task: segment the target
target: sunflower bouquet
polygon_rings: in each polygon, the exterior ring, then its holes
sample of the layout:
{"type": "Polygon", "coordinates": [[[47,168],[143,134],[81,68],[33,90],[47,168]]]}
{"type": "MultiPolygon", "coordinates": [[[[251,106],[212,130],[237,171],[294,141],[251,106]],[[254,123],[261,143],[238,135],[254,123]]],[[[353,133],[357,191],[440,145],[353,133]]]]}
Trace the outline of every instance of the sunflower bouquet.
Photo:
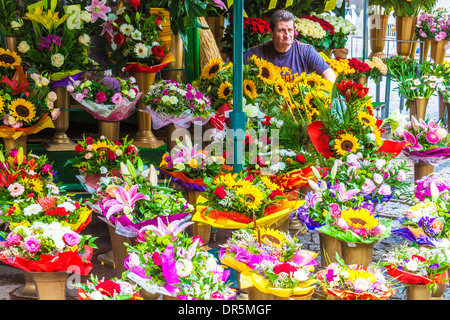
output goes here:
{"type": "Polygon", "coordinates": [[[111,71],[107,71],[104,77],[97,77],[91,76],[84,80],[76,80],[67,85],[67,90],[75,100],[84,106],[87,112],[91,114],[95,119],[103,121],[121,121],[129,117],[134,110],[134,107],[140,98],[142,94],[137,86],[134,78],[129,78],[111,77],[111,71]]]}
{"type": "Polygon", "coordinates": [[[152,115],[152,123],[154,129],[159,129],[172,123],[177,128],[183,128],[187,129],[194,121],[205,125],[214,111],[211,107],[211,101],[209,97],[200,91],[195,89],[191,84],[185,84],[177,82],[173,80],[161,80],[150,86],[148,93],[143,97],[142,101],[147,107],[148,112],[152,115]]]}
{"type": "Polygon", "coordinates": [[[333,262],[324,269],[317,273],[318,284],[323,288],[323,290],[334,297],[346,300],[385,300],[395,294],[395,289],[391,279],[387,279],[378,268],[369,268],[359,265],[346,265],[339,256],[336,256],[337,262],[333,262]]]}
{"type": "Polygon", "coordinates": [[[149,72],[156,73],[162,69],[175,59],[169,51],[168,46],[163,44],[160,34],[163,29],[162,23],[165,21],[160,14],[151,12],[147,4],[121,2],[116,10],[112,14],[108,15],[107,20],[103,26],[103,30],[110,45],[109,57],[114,63],[117,68],[127,72],[149,72]]]}
{"type": "Polygon", "coordinates": [[[26,68],[35,67],[38,72],[49,79],[55,85],[60,85],[68,82],[68,76],[79,77],[84,70],[88,68],[87,49],[90,44],[90,38],[85,32],[82,23],[76,23],[77,17],[72,17],[72,13],[65,13],[67,6],[59,5],[56,1],[52,1],[49,8],[47,1],[39,1],[32,5],[28,6],[28,10],[23,18],[25,22],[21,28],[23,32],[18,48],[20,54],[24,59],[26,68]],[[35,32],[28,32],[32,29],[35,32]]]}
{"type": "Polygon", "coordinates": [[[5,62],[0,62],[0,71],[2,75],[0,79],[0,115],[2,122],[0,126],[0,137],[17,139],[18,137],[36,133],[43,129],[53,127],[52,120],[57,119],[60,110],[53,107],[54,101],[58,98],[55,93],[48,88],[49,80],[45,77],[35,72],[31,72],[27,76],[21,67],[22,59],[15,52],[0,48],[0,55],[5,62]],[[3,73],[3,70],[10,70],[16,69],[10,79],[7,72],[3,73]]]}
{"type": "Polygon", "coordinates": [[[49,224],[36,221],[28,227],[20,225],[15,228],[6,235],[4,235],[5,241],[0,242],[0,260],[7,264],[28,272],[65,272],[70,267],[81,275],[87,275],[93,267],[91,261],[93,248],[96,248],[94,242],[96,238],[89,235],[81,235],[71,230],[70,226],[65,226],[60,223],[55,221],[49,224]]]}
{"type": "Polygon", "coordinates": [[[37,221],[45,223],[51,223],[56,221],[65,226],[69,226],[74,231],[78,233],[82,231],[90,222],[92,217],[92,210],[80,202],[75,200],[68,196],[58,195],[51,195],[47,196],[39,196],[31,198],[14,201],[14,203],[5,210],[5,214],[1,216],[2,220],[9,223],[9,227],[11,230],[20,225],[27,227],[37,221]]]}
{"type": "Polygon", "coordinates": [[[247,270],[253,269],[255,265],[264,260],[268,260],[281,263],[290,261],[305,266],[313,266],[317,264],[315,258],[318,254],[302,249],[302,245],[297,238],[292,236],[288,233],[269,228],[258,228],[256,229],[241,229],[233,231],[231,237],[221,246],[218,257],[222,263],[232,268],[241,273],[247,270]]]}
{"type": "Polygon", "coordinates": [[[195,221],[202,222],[217,227],[228,229],[236,229],[256,226],[268,226],[286,217],[300,205],[300,201],[289,200],[280,187],[271,181],[268,177],[262,176],[254,176],[246,174],[236,174],[226,173],[213,178],[209,178],[205,179],[206,187],[204,197],[200,196],[197,201],[196,212],[192,219],[195,221]]]}
{"type": "Polygon", "coordinates": [[[199,237],[189,238],[183,230],[193,223],[180,220],[165,224],[162,219],[158,219],[158,224],[140,230],[137,240],[137,244],[133,246],[127,245],[128,257],[124,261],[127,271],[123,274],[150,293],[157,293],[178,298],[184,300],[228,300],[233,298],[236,293],[230,289],[228,281],[229,271],[222,268],[212,254],[199,248],[203,243],[199,237]]]}
{"type": "Polygon", "coordinates": [[[74,285],[77,289],[77,296],[82,300],[141,300],[139,292],[140,288],[136,285],[116,278],[113,278],[106,280],[104,278],[100,279],[92,274],[91,274],[89,279],[83,283],[77,283],[74,285]]]}
{"type": "Polygon", "coordinates": [[[393,136],[397,141],[405,142],[406,144],[403,151],[407,157],[416,163],[423,163],[436,165],[447,160],[450,154],[450,148],[448,148],[448,144],[450,137],[446,129],[443,128],[442,124],[436,123],[432,120],[427,119],[426,121],[422,119],[417,120],[413,115],[411,121],[403,126],[396,127],[393,136]]]}
{"type": "Polygon", "coordinates": [[[448,280],[448,271],[449,265],[446,251],[442,248],[430,248],[425,246],[415,247],[404,245],[400,245],[388,252],[378,264],[385,266],[389,274],[398,281],[407,284],[427,285],[431,289],[441,283],[446,283],[448,280]]]}

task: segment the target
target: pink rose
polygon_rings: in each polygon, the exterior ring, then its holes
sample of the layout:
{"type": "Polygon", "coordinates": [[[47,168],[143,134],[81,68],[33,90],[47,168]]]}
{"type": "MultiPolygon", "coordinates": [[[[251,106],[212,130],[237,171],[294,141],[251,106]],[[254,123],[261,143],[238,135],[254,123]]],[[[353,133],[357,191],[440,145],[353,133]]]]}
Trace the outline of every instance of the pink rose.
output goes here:
{"type": "Polygon", "coordinates": [[[340,217],[341,212],[338,204],[336,203],[332,203],[329,205],[329,209],[331,212],[331,216],[334,218],[340,217]]]}
{"type": "Polygon", "coordinates": [[[106,100],[106,96],[104,92],[97,92],[99,93],[95,94],[96,103],[102,103],[106,100]]]}
{"type": "Polygon", "coordinates": [[[79,238],[78,234],[77,234],[73,232],[70,232],[65,234],[64,233],[63,238],[64,242],[69,246],[73,246],[78,244],[80,242],[80,238],[79,238]]]}
{"type": "Polygon", "coordinates": [[[379,189],[378,192],[379,194],[384,195],[391,195],[392,191],[391,192],[391,187],[389,185],[383,184],[382,184],[379,189]]]}
{"type": "Polygon", "coordinates": [[[9,233],[6,239],[7,243],[11,245],[16,245],[20,244],[21,240],[22,240],[21,236],[17,234],[9,233]]]}
{"type": "Polygon", "coordinates": [[[81,93],[77,93],[75,97],[75,100],[78,102],[82,102],[84,98],[84,95],[81,93]]]}
{"type": "Polygon", "coordinates": [[[24,245],[25,245],[25,249],[31,253],[35,253],[39,251],[40,249],[40,242],[34,238],[31,238],[27,240],[24,245]]]}
{"type": "Polygon", "coordinates": [[[399,170],[398,175],[397,177],[398,181],[402,182],[406,180],[406,174],[404,170],[399,170]]]}
{"type": "Polygon", "coordinates": [[[365,178],[365,182],[363,186],[362,185],[362,190],[364,194],[368,194],[372,193],[375,189],[376,187],[372,180],[367,178],[365,178]]]}
{"type": "Polygon", "coordinates": [[[118,92],[114,94],[111,99],[114,104],[118,104],[122,102],[123,100],[122,94],[119,92],[118,92]]]}
{"type": "Polygon", "coordinates": [[[336,223],[339,228],[341,228],[344,232],[348,230],[349,229],[349,225],[348,224],[344,219],[340,218],[339,218],[336,223]]]}

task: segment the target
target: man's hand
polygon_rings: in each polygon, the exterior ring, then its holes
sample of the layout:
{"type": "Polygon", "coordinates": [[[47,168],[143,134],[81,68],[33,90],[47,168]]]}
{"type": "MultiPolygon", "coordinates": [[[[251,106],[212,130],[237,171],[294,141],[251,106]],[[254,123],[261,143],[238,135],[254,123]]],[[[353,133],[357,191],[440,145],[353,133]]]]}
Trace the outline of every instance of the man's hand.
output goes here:
{"type": "Polygon", "coordinates": [[[327,80],[332,81],[333,83],[335,82],[337,77],[336,76],[334,72],[331,68],[327,68],[322,74],[322,77],[326,79],[327,80]]]}

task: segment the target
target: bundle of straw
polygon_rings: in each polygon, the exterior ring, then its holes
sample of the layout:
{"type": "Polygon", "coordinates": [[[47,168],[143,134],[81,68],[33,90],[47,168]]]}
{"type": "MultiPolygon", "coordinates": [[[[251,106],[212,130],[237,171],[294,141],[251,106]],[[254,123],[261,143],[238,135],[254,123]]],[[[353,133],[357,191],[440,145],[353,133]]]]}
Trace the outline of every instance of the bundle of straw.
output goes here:
{"type": "MultiPolygon", "coordinates": [[[[200,68],[202,68],[210,61],[214,59],[222,59],[222,56],[218,47],[215,39],[211,30],[212,29],[199,29],[199,36],[200,58],[200,68]]],[[[204,17],[199,17],[199,23],[206,28],[210,28],[204,17]]]]}

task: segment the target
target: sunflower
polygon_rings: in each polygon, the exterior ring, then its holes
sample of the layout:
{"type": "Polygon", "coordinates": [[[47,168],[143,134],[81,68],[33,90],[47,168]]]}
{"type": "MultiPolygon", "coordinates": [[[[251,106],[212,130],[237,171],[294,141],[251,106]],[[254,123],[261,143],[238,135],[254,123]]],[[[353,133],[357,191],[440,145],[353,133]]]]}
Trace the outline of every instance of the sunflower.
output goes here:
{"type": "Polygon", "coordinates": [[[243,82],[243,90],[244,94],[248,96],[249,98],[253,100],[258,97],[258,95],[255,82],[253,80],[249,79],[244,79],[243,82]]]}
{"type": "Polygon", "coordinates": [[[300,91],[299,84],[295,82],[288,82],[287,84],[286,82],[286,87],[289,92],[294,96],[298,94],[299,94],[300,91]]]}
{"type": "Polygon", "coordinates": [[[231,62],[229,62],[223,66],[223,70],[227,71],[228,70],[232,68],[233,67],[233,63],[231,62]]]}
{"type": "Polygon", "coordinates": [[[267,188],[268,188],[273,191],[277,190],[278,189],[283,190],[283,188],[278,185],[277,184],[272,182],[267,176],[261,176],[261,180],[267,188]]]}
{"type": "Polygon", "coordinates": [[[214,179],[214,184],[217,185],[225,185],[230,188],[232,188],[237,184],[236,179],[238,176],[238,174],[236,173],[234,174],[228,173],[226,174],[222,174],[218,176],[214,179]]]}
{"type": "Polygon", "coordinates": [[[377,279],[373,274],[369,272],[364,270],[359,270],[350,268],[345,270],[349,273],[348,274],[347,280],[348,280],[353,283],[354,281],[355,283],[356,279],[365,279],[371,283],[374,283],[377,279]]]}
{"type": "Polygon", "coordinates": [[[287,242],[287,238],[285,234],[282,232],[278,230],[272,229],[259,228],[255,230],[254,231],[253,235],[255,239],[260,239],[263,244],[267,244],[276,246],[276,247],[280,248],[287,242]]]}
{"type": "Polygon", "coordinates": [[[376,138],[375,140],[378,146],[381,147],[383,143],[383,141],[380,129],[379,129],[375,124],[372,128],[376,138]]]}
{"type": "Polygon", "coordinates": [[[305,95],[304,102],[307,108],[306,108],[310,121],[315,115],[319,114],[319,109],[317,105],[316,99],[320,100],[323,104],[328,105],[331,103],[331,99],[329,95],[326,95],[323,91],[319,90],[312,90],[305,95]]]}
{"type": "Polygon", "coordinates": [[[276,72],[273,64],[269,62],[265,61],[261,61],[258,65],[258,73],[257,77],[267,84],[271,84],[275,82],[277,78],[277,74],[276,72]]]}
{"type": "Polygon", "coordinates": [[[4,110],[5,103],[4,102],[2,96],[0,96],[0,112],[1,114],[4,110]]]}
{"type": "Polygon", "coordinates": [[[326,81],[323,77],[315,73],[311,73],[313,74],[306,74],[302,76],[301,75],[302,82],[306,84],[308,87],[312,88],[322,86],[327,82],[324,81],[326,81]]]}
{"type": "Polygon", "coordinates": [[[226,81],[220,85],[218,89],[218,97],[221,99],[227,100],[232,93],[232,88],[231,90],[232,85],[230,82],[226,81]]]}
{"type": "Polygon", "coordinates": [[[21,65],[22,61],[21,57],[16,54],[16,52],[6,49],[0,48],[0,66],[13,68],[17,66],[21,65]]]}
{"type": "Polygon", "coordinates": [[[334,142],[335,142],[334,149],[336,150],[337,154],[342,156],[346,155],[347,152],[357,152],[355,151],[359,148],[358,139],[353,135],[348,133],[344,133],[339,136],[339,139],[335,139],[334,142]]]}
{"type": "Polygon", "coordinates": [[[217,74],[222,69],[223,63],[222,59],[212,59],[204,66],[201,72],[200,78],[203,79],[210,79],[214,78],[217,74]]]}
{"type": "Polygon", "coordinates": [[[287,87],[285,81],[280,78],[274,84],[274,88],[275,92],[281,96],[288,96],[289,94],[288,88],[287,87]]]}
{"type": "Polygon", "coordinates": [[[33,120],[36,115],[36,110],[34,106],[31,102],[26,100],[22,98],[18,98],[10,102],[9,108],[10,110],[10,115],[14,117],[19,121],[30,122],[33,120]]]}
{"type": "Polygon", "coordinates": [[[100,151],[106,151],[110,150],[115,151],[118,147],[118,146],[114,144],[110,144],[106,141],[102,140],[104,141],[98,141],[93,144],[92,145],[93,149],[95,152],[100,151]]]}
{"type": "Polygon", "coordinates": [[[347,208],[341,212],[341,218],[346,221],[349,226],[353,229],[358,229],[363,228],[367,230],[371,230],[378,225],[378,220],[369,210],[362,208],[355,209],[351,208],[347,208]]]}
{"type": "Polygon", "coordinates": [[[359,112],[358,117],[359,123],[364,126],[369,126],[371,127],[375,126],[376,122],[375,118],[373,116],[366,112],[362,111],[363,112],[359,112]]]}
{"type": "Polygon", "coordinates": [[[258,187],[251,185],[250,186],[246,186],[238,188],[236,191],[236,196],[239,202],[247,208],[251,210],[255,210],[259,208],[259,207],[262,203],[264,199],[263,193],[261,191],[258,187]]]}

